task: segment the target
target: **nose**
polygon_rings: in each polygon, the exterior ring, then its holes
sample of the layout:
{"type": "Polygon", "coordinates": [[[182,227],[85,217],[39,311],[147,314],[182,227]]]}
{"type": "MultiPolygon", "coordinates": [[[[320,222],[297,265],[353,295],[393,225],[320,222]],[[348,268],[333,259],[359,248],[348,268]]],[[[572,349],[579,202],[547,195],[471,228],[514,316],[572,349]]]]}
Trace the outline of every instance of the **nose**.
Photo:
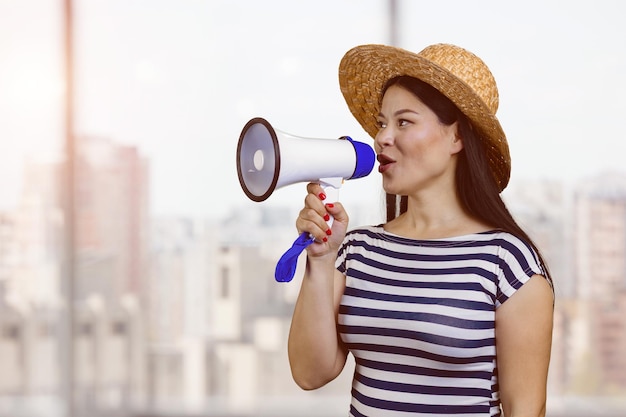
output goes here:
{"type": "Polygon", "coordinates": [[[375,143],[379,149],[381,149],[388,146],[393,145],[394,141],[393,131],[388,127],[382,127],[378,132],[375,138],[375,143]]]}

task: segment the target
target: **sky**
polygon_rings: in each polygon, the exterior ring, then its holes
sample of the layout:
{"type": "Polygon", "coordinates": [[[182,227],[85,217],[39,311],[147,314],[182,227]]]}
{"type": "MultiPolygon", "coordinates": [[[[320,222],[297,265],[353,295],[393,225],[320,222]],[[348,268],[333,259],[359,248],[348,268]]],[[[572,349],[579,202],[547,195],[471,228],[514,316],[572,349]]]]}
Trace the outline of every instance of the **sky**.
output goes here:
{"type": "MultiPolygon", "coordinates": [[[[304,185],[295,184],[277,191],[264,203],[251,203],[244,194],[237,179],[235,158],[237,142],[244,124],[253,117],[264,117],[277,128],[298,136],[333,139],[345,135],[367,143],[370,139],[350,114],[338,88],[337,68],[342,55],[358,44],[391,42],[387,0],[239,0],[75,0],[76,102],[74,130],[78,136],[100,136],[125,145],[136,146],[150,164],[150,205],[154,215],[225,216],[234,208],[255,204],[300,206],[305,195],[304,185]]],[[[626,110],[626,26],[623,22],[625,4],[619,0],[580,1],[534,0],[518,2],[460,0],[429,2],[414,0],[398,0],[397,46],[417,52],[432,43],[453,43],[474,52],[486,62],[497,80],[500,96],[499,118],[509,141],[513,163],[511,185],[529,179],[552,179],[570,182],[607,171],[624,171],[622,160],[626,151],[626,125],[622,120],[626,110]]],[[[25,161],[50,159],[61,156],[64,142],[63,109],[62,0],[0,0],[0,110],[0,211],[17,207],[25,161]]],[[[380,176],[375,172],[367,178],[345,182],[339,198],[347,204],[376,203],[380,197],[380,176]]]]}

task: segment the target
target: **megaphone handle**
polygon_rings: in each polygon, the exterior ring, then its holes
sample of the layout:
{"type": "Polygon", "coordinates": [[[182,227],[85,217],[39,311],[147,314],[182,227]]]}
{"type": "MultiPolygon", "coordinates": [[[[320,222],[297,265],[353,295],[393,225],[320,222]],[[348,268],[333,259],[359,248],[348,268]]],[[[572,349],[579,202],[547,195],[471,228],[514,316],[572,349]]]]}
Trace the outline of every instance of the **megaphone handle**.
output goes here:
{"type": "MultiPolygon", "coordinates": [[[[325,204],[334,203],[338,201],[339,194],[339,190],[343,182],[343,178],[325,178],[318,181],[324,190],[324,194],[326,195],[326,199],[324,201],[325,204]]],[[[328,215],[331,216],[327,222],[329,228],[331,228],[334,221],[334,217],[332,215],[328,215]]]]}
{"type": "MultiPolygon", "coordinates": [[[[325,186],[327,187],[323,187],[324,191],[324,193],[326,196],[325,200],[323,201],[325,204],[334,203],[338,201],[338,199],[339,189],[336,188],[332,186],[325,186]]],[[[327,221],[328,227],[331,228],[334,221],[334,217],[333,216],[329,214],[330,218],[327,221]]]]}

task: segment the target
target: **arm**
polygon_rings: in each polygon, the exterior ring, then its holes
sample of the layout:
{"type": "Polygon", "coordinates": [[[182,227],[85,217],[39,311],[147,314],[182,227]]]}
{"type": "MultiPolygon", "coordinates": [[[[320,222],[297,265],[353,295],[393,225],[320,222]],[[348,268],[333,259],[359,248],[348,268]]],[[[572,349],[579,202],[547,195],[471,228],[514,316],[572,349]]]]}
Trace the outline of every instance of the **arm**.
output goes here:
{"type": "Polygon", "coordinates": [[[553,291],[545,278],[536,274],[510,298],[496,310],[496,343],[501,404],[505,417],[545,417],[547,379],[551,347],[553,320],[553,291]]]}
{"type": "Polygon", "coordinates": [[[288,345],[288,352],[293,378],[300,387],[307,390],[319,388],[335,378],[342,370],[346,362],[347,352],[342,345],[337,330],[337,318],[340,299],[345,287],[345,277],[335,269],[336,253],[347,229],[348,218],[341,204],[335,203],[333,207],[326,207],[319,197],[322,188],[316,184],[308,184],[309,193],[305,201],[305,207],[301,212],[296,223],[299,232],[308,231],[318,240],[307,248],[307,263],[299,294],[293,314],[288,345]],[[327,226],[323,216],[328,212],[335,217],[331,235],[326,234],[327,226]]]}
{"type": "Polygon", "coordinates": [[[293,378],[300,387],[307,390],[316,389],[321,387],[335,378],[340,374],[346,362],[347,352],[343,347],[337,332],[336,323],[339,301],[345,285],[345,277],[335,269],[334,276],[329,280],[327,276],[316,276],[310,272],[314,268],[308,261],[307,268],[293,316],[289,338],[288,351],[293,378]]]}

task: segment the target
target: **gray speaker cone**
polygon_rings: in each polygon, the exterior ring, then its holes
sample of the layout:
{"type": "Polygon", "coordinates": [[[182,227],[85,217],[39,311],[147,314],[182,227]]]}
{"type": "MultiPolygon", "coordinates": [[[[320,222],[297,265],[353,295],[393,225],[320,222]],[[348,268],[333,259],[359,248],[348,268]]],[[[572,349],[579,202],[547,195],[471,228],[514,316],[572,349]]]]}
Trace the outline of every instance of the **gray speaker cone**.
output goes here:
{"type": "Polygon", "coordinates": [[[252,118],[244,127],[240,136],[237,149],[237,171],[240,184],[244,192],[252,201],[259,202],[266,200],[275,190],[279,176],[280,168],[280,154],[279,143],[275,132],[271,125],[264,118],[252,118]]]}

